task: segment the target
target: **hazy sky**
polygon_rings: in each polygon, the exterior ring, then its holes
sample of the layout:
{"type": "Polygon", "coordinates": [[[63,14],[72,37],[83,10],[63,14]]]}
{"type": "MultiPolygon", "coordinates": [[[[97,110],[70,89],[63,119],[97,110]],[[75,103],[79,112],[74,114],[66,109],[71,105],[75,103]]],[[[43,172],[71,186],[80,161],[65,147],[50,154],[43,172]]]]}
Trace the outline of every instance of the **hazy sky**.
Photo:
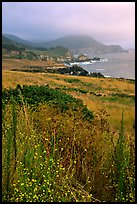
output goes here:
{"type": "Polygon", "coordinates": [[[38,40],[40,41],[54,39],[67,35],[72,34],[84,34],[88,35],[105,44],[118,44],[125,48],[135,48],[135,2],[2,2],[2,32],[4,33],[13,34],[26,40],[38,40]]]}

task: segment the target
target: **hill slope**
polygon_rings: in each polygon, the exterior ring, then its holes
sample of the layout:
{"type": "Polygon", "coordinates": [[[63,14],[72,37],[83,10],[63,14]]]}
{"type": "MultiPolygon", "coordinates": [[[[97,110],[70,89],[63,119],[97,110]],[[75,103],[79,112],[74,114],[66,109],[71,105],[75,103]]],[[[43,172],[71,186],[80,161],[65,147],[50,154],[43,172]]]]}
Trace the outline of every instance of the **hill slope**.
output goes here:
{"type": "Polygon", "coordinates": [[[23,45],[15,43],[11,40],[7,38],[4,36],[2,36],[2,48],[3,48],[9,51],[13,50],[17,51],[21,51],[25,50],[25,47],[23,45]]]}
{"type": "Polygon", "coordinates": [[[2,45],[6,45],[5,44],[9,45],[14,44],[12,40],[9,39],[4,36],[2,36],[2,45]]]}
{"type": "Polygon", "coordinates": [[[44,42],[36,43],[32,43],[30,42],[17,37],[17,36],[7,34],[3,34],[9,39],[12,40],[17,43],[20,43],[24,45],[35,47],[51,48],[59,46],[62,46],[67,48],[74,54],[80,54],[82,53],[91,54],[108,53],[112,53],[125,52],[125,51],[121,46],[117,45],[105,45],[97,41],[93,38],[89,36],[73,35],[71,35],[59,38],[55,40],[44,42]]]}
{"type": "Polygon", "coordinates": [[[7,36],[6,38],[4,34],[3,36],[2,34],[2,48],[6,49],[8,51],[24,51],[26,49],[30,51],[32,55],[32,51],[35,55],[42,55],[46,53],[49,57],[72,57],[72,55],[68,48],[61,46],[57,46],[53,48],[49,48],[49,49],[41,47],[37,47],[35,48],[33,44],[33,47],[26,44],[27,42],[30,43],[27,41],[25,41],[15,36],[11,35],[7,35],[9,34],[5,35],[7,36]]]}
{"type": "Polygon", "coordinates": [[[105,45],[97,41],[91,37],[87,36],[73,35],[69,36],[67,36],[60,38],[57,39],[52,41],[47,42],[35,43],[35,47],[42,46],[46,48],[48,48],[58,46],[63,46],[69,48],[72,52],[74,54],[86,53],[89,54],[105,53],[120,52],[124,52],[125,50],[121,47],[118,45],[105,45]]]}
{"type": "Polygon", "coordinates": [[[30,42],[22,39],[14,35],[8,34],[4,34],[2,35],[15,43],[17,43],[29,46],[33,46],[33,43],[30,42]]]}

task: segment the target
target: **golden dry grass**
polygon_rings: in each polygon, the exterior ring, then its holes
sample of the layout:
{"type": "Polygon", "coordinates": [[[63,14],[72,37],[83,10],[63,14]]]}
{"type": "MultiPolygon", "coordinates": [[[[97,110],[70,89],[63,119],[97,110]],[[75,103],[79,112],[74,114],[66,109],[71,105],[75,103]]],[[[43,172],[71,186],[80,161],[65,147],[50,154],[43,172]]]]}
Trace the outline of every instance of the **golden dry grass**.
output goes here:
{"type": "MultiPolygon", "coordinates": [[[[15,72],[3,70],[2,75],[2,86],[3,88],[7,88],[11,87],[12,88],[16,87],[17,84],[24,85],[37,85],[35,84],[39,85],[43,85],[50,84],[50,85],[55,84],[55,83],[57,80],[48,76],[50,76],[50,74],[37,73],[37,74],[32,73],[20,72],[15,72]]],[[[66,84],[65,80],[64,82],[61,83],[66,84]]]]}
{"type": "MultiPolygon", "coordinates": [[[[99,195],[101,200],[110,199],[112,198],[113,192],[109,192],[107,188],[109,181],[107,175],[112,167],[103,170],[105,167],[105,163],[108,158],[108,165],[109,163],[110,152],[113,151],[113,146],[111,142],[109,133],[113,133],[113,142],[116,143],[119,136],[119,132],[121,124],[122,111],[124,110],[124,129],[126,137],[134,141],[134,130],[133,126],[135,118],[135,104],[130,95],[134,96],[135,88],[134,84],[126,80],[94,78],[91,77],[75,76],[56,74],[44,73],[34,73],[3,70],[2,73],[2,88],[15,88],[17,84],[24,85],[48,85],[53,88],[57,88],[62,91],[68,93],[74,97],[81,99],[88,108],[95,113],[95,119],[92,127],[81,120],[82,118],[79,112],[75,113],[73,117],[72,112],[68,112],[64,115],[59,114],[58,109],[51,107],[46,104],[41,104],[34,113],[30,112],[29,107],[24,106],[24,110],[19,106],[22,109],[19,111],[18,120],[20,117],[20,122],[18,122],[17,132],[19,141],[19,161],[26,151],[33,154],[40,141],[40,134],[42,135],[44,147],[49,155],[50,149],[49,143],[51,135],[53,135],[55,139],[58,134],[63,136],[59,141],[61,152],[64,151],[61,156],[58,162],[62,162],[62,166],[67,169],[66,174],[69,179],[69,184],[74,172],[69,173],[72,164],[67,162],[70,158],[70,153],[74,147],[77,152],[73,155],[75,156],[74,161],[77,165],[75,170],[77,174],[77,179],[81,177],[86,179],[87,191],[88,193],[90,185],[97,190],[93,192],[93,196],[99,195]],[[124,98],[117,97],[117,100],[108,100],[113,98],[111,94],[116,94],[114,93],[122,94],[126,94],[124,98]],[[102,126],[100,112],[103,114],[103,118],[107,119],[106,123],[102,126]],[[99,158],[96,167],[91,165],[94,159],[99,158]],[[93,141],[95,150],[95,158],[93,153],[90,145],[93,141]],[[106,131],[110,124],[111,129],[107,136],[106,131]],[[100,133],[100,126],[104,130],[103,134],[100,133]],[[101,167],[105,174],[106,175],[100,174],[101,167]],[[105,116],[105,111],[109,114],[109,116],[105,116]],[[76,143],[74,143],[73,136],[75,136],[76,143]],[[91,178],[89,185],[88,178],[91,178]],[[20,143],[21,135],[22,137],[22,142],[20,143]],[[79,168],[85,165],[83,169],[79,168]],[[100,111],[102,108],[104,111],[100,111]],[[37,132],[36,127],[38,127],[37,132]]],[[[41,162],[41,157],[38,156],[35,165],[32,165],[34,172],[37,168],[38,175],[45,175],[47,171],[44,166],[45,162],[41,162]],[[40,168],[43,167],[43,173],[40,168]]],[[[12,120],[11,116],[12,112],[9,113],[5,111],[7,118],[7,126],[4,126],[6,135],[6,128],[9,124],[8,120],[12,120]]],[[[26,185],[25,194],[28,189],[27,183],[22,180],[19,184],[19,189],[22,183],[26,185]]],[[[24,195],[24,191],[19,190],[20,193],[19,197],[17,193],[17,199],[24,195]]],[[[60,173],[61,182],[62,182],[64,173],[60,173]]],[[[56,149],[56,143],[54,139],[54,153],[56,149]]],[[[14,176],[16,184],[18,190],[18,184],[14,176]]],[[[63,189],[66,195],[67,190],[63,189]]],[[[56,190],[53,196],[57,195],[56,190]]],[[[28,66],[27,61],[23,60],[28,66]]],[[[51,169],[54,170],[54,164],[51,169]]],[[[134,177],[131,173],[131,179],[134,177]]],[[[25,176],[20,178],[26,178],[26,173],[25,176]]],[[[36,186],[37,190],[40,186],[36,186]]],[[[19,61],[19,66],[21,66],[19,61]]],[[[34,66],[34,61],[32,65],[34,66]]],[[[38,178],[36,174],[36,179],[38,178]]]]}
{"type": "Polygon", "coordinates": [[[48,60],[50,61],[44,61],[36,60],[34,61],[25,59],[21,60],[23,59],[3,59],[2,62],[2,66],[3,70],[7,70],[18,69],[23,68],[25,66],[46,66],[44,67],[50,66],[54,66],[59,67],[61,66],[66,67],[62,64],[60,64],[53,62],[55,61],[48,60]]]}
{"type": "Polygon", "coordinates": [[[102,94],[102,97],[109,96],[109,94],[116,93],[122,94],[135,95],[135,85],[132,83],[130,83],[126,80],[122,80],[105,78],[105,79],[101,78],[97,78],[81,76],[74,76],[57,74],[45,73],[35,73],[11,71],[10,72],[11,68],[19,68],[23,66],[31,65],[35,66],[44,66],[45,62],[43,61],[32,61],[26,60],[4,59],[3,63],[2,80],[2,88],[8,88],[10,87],[15,88],[17,84],[24,85],[45,85],[47,84],[54,88],[61,88],[66,87],[73,90],[63,90],[66,92],[74,96],[74,97],[82,99],[83,103],[91,110],[95,112],[102,108],[106,110],[110,116],[110,121],[115,128],[119,128],[122,110],[125,110],[125,122],[129,130],[134,120],[135,116],[135,107],[133,103],[125,104],[118,101],[113,102],[103,101],[98,97],[90,92],[98,93],[102,94]],[[75,83],[68,83],[65,79],[79,79],[78,83],[74,82],[75,83]],[[80,89],[88,91],[85,94],[75,91],[74,88],[78,90],[80,89]],[[84,85],[87,83],[89,86],[84,85]]]}

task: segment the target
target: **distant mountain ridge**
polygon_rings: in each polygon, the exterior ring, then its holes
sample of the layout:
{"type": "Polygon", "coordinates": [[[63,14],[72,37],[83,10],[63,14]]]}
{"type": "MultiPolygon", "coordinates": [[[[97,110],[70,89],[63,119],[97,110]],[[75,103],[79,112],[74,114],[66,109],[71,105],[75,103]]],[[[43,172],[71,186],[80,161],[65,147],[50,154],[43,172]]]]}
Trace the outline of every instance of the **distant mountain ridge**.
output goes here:
{"type": "Polygon", "coordinates": [[[66,59],[67,58],[72,58],[73,56],[69,50],[68,48],[61,46],[57,46],[53,48],[46,48],[38,47],[36,48],[26,44],[27,42],[26,40],[24,45],[23,42],[25,40],[23,40],[15,36],[9,35],[5,35],[12,38],[10,39],[9,39],[3,35],[2,38],[2,48],[4,52],[7,51],[10,56],[10,53],[13,58],[13,53],[15,53],[16,57],[17,57],[18,54],[21,60],[21,53],[23,59],[29,55],[29,59],[31,54],[31,57],[33,54],[33,59],[36,58],[45,59],[44,55],[48,55],[48,58],[52,58],[52,57],[57,59],[58,58],[62,57],[66,59]],[[17,52],[13,52],[16,51],[18,51],[17,52]],[[40,50],[41,52],[41,53],[39,52],[40,50]]]}
{"type": "Polygon", "coordinates": [[[9,45],[14,44],[13,41],[4,36],[2,36],[2,44],[4,44],[5,46],[5,44],[9,45]]]}
{"type": "Polygon", "coordinates": [[[44,46],[42,47],[48,48],[58,46],[63,46],[68,48],[74,54],[79,54],[83,53],[88,54],[95,54],[106,53],[125,52],[125,51],[121,46],[117,45],[105,45],[97,41],[93,38],[89,36],[73,35],[69,35],[71,36],[67,36],[59,38],[55,40],[49,41],[48,42],[34,43],[36,48],[38,46],[44,46]]]}
{"type": "Polygon", "coordinates": [[[35,43],[35,47],[36,46],[40,45],[48,48],[54,46],[60,46],[58,45],[64,46],[70,49],[74,49],[79,48],[88,47],[89,45],[89,43],[92,39],[92,43],[97,44],[98,42],[92,38],[88,36],[87,36],[71,35],[70,36],[66,36],[59,38],[55,40],[44,42],[39,43],[35,43]]]}
{"type": "Polygon", "coordinates": [[[95,54],[108,53],[112,53],[127,52],[119,45],[106,45],[97,41],[93,38],[89,36],[73,35],[71,35],[59,38],[55,40],[44,42],[36,43],[32,43],[28,41],[24,40],[21,39],[16,36],[7,34],[4,34],[7,38],[15,42],[30,46],[35,47],[51,48],[52,47],[62,46],[67,48],[74,54],[79,54],[83,53],[88,54],[95,54]]]}
{"type": "Polygon", "coordinates": [[[7,38],[16,43],[17,43],[29,46],[33,46],[33,43],[30,42],[26,40],[24,40],[14,35],[10,34],[3,34],[3,36],[7,38]]]}
{"type": "Polygon", "coordinates": [[[25,50],[25,47],[21,44],[16,43],[13,41],[4,36],[2,36],[2,48],[4,48],[10,51],[12,50],[21,51],[25,50]]]}

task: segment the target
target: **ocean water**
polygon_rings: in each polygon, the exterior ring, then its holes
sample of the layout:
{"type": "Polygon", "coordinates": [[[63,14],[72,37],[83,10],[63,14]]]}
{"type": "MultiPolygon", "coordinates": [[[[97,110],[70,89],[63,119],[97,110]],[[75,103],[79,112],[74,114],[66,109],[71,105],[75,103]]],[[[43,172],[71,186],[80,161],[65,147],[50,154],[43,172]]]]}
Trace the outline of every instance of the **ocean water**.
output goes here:
{"type": "Polygon", "coordinates": [[[86,70],[90,72],[99,72],[103,74],[105,76],[118,78],[135,79],[135,51],[133,50],[129,50],[129,52],[125,53],[118,53],[102,54],[98,54],[94,56],[92,55],[91,57],[90,55],[88,56],[92,58],[95,57],[99,57],[108,59],[108,61],[106,62],[97,62],[92,64],[86,65],[82,65],[82,67],[86,70]]]}

